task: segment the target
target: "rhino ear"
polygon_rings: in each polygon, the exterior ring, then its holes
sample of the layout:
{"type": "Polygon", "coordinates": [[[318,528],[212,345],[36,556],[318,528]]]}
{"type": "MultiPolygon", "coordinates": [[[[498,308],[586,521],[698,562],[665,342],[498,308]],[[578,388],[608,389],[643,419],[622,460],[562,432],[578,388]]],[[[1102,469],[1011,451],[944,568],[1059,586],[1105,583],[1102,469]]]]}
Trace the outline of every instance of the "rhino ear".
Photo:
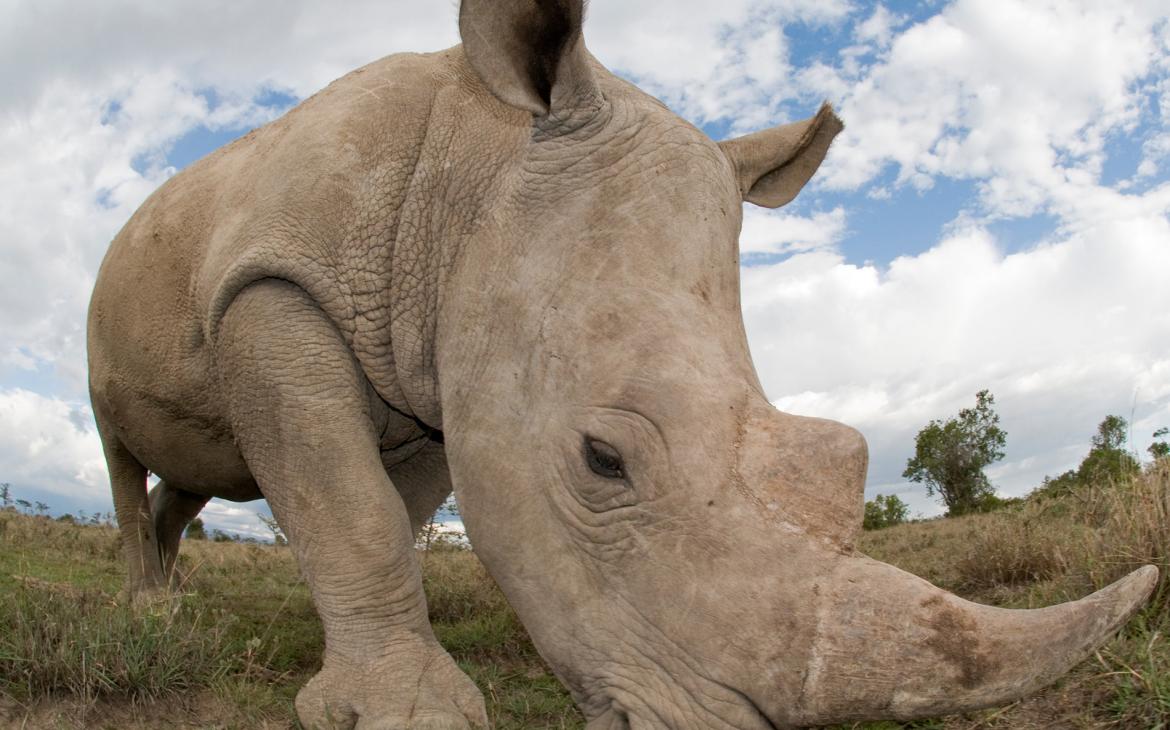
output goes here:
{"type": "Polygon", "coordinates": [[[764,207],[775,208],[785,205],[793,199],[817,170],[824,158],[834,137],[843,129],[843,124],[826,101],[814,117],[803,121],[775,127],[745,136],[718,143],[734,166],[744,200],[764,207]]]}
{"type": "Polygon", "coordinates": [[[575,105],[597,93],[582,35],[584,0],[461,0],[459,26],[465,54],[476,73],[494,95],[507,104],[541,115],[575,105]]]}

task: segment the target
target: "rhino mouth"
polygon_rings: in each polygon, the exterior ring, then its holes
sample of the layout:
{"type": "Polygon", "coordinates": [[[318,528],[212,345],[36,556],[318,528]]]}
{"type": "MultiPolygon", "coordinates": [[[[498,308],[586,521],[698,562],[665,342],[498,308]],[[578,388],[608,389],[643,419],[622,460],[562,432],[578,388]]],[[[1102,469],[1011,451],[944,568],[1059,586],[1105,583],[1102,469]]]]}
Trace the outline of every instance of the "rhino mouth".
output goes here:
{"type": "Polygon", "coordinates": [[[603,712],[587,723],[586,730],[670,730],[718,728],[722,730],[779,730],[787,725],[774,723],[746,693],[722,682],[716,682],[723,696],[719,703],[733,708],[723,707],[720,712],[704,705],[702,712],[696,713],[693,707],[679,707],[665,708],[652,701],[642,701],[642,706],[632,711],[627,711],[619,700],[611,699],[603,712]]]}
{"type": "Polygon", "coordinates": [[[764,712],[760,706],[746,694],[728,685],[727,689],[740,697],[745,707],[747,712],[751,713],[758,722],[758,725],[761,730],[779,730],[779,726],[774,723],[764,712]]]}
{"type": "Polygon", "coordinates": [[[587,724],[586,730],[630,730],[630,723],[627,715],[623,712],[615,707],[611,704],[607,710],[587,724]]]}

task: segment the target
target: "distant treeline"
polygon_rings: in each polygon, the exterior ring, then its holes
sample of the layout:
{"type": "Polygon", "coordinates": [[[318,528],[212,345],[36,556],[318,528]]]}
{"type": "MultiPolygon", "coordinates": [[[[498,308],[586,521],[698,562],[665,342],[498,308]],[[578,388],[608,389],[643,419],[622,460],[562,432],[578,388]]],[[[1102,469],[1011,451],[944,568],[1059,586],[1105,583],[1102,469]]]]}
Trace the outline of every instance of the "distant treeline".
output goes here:
{"type": "MultiPolygon", "coordinates": [[[[1030,501],[1075,495],[1084,490],[1127,483],[1142,473],[1143,468],[1136,451],[1127,447],[1129,426],[1125,418],[1115,415],[1106,415],[1092,438],[1090,450],[1077,468],[1053,477],[1046,476],[1041,484],[1025,497],[1005,498],[998,495],[983,469],[1004,457],[1007,433],[999,427],[999,417],[993,409],[994,397],[987,389],[977,393],[975,407],[961,410],[956,418],[933,420],[916,435],[914,454],[907,462],[903,477],[926,486],[928,496],[938,496],[946,507],[948,517],[987,512],[1018,506],[1030,501]]],[[[884,528],[907,522],[910,508],[896,495],[879,495],[865,503],[863,527],[868,530],[884,528]]],[[[1153,459],[1152,466],[1170,457],[1170,429],[1163,427],[1153,433],[1154,440],[1146,450],[1153,459]]]]}

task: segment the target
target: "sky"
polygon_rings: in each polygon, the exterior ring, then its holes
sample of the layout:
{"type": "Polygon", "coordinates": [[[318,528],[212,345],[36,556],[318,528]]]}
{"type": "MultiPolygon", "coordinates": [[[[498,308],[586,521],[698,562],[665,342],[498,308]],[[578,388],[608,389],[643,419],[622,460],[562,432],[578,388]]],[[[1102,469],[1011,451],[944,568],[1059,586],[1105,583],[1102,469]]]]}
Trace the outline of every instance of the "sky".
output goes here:
{"type": "MultiPolygon", "coordinates": [[[[1008,436],[1005,459],[987,471],[1001,495],[1018,496],[1079,462],[1099,421],[1113,413],[1131,421],[1131,446],[1143,456],[1153,431],[1170,420],[1170,9],[1159,1],[964,0],[887,3],[834,0],[592,0],[585,30],[588,47],[606,66],[641,86],[717,140],[809,116],[827,98],[847,124],[815,179],[791,205],[772,212],[746,205],[741,248],[744,315],[753,356],[769,398],[785,411],[837,419],[860,429],[871,446],[866,496],[896,493],[920,515],[938,515],[943,507],[900,477],[920,427],[974,404],[976,391],[991,389],[1008,436]]],[[[84,320],[97,268],[109,241],[150,192],[185,165],[283,112],[345,72],[393,52],[437,50],[457,43],[455,1],[353,0],[344,6],[293,0],[104,0],[97,2],[0,0],[0,477],[19,498],[46,502],[56,512],[110,510],[109,488],[85,387],[84,320]]],[[[260,537],[263,502],[235,505],[215,500],[203,514],[207,526],[260,537]]]]}

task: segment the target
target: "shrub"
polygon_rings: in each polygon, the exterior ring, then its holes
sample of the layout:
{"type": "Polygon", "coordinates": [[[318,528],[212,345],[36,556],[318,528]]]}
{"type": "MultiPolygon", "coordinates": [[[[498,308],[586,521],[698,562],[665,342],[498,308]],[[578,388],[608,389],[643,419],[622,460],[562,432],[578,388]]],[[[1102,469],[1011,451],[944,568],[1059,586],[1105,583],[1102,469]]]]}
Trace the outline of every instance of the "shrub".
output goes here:
{"type": "Polygon", "coordinates": [[[198,517],[194,517],[185,529],[185,538],[192,540],[207,540],[207,535],[203,521],[198,517]]]}
{"type": "Polygon", "coordinates": [[[872,500],[866,502],[864,507],[863,530],[875,530],[889,527],[906,522],[909,512],[909,507],[896,495],[878,495],[872,500]]]}

